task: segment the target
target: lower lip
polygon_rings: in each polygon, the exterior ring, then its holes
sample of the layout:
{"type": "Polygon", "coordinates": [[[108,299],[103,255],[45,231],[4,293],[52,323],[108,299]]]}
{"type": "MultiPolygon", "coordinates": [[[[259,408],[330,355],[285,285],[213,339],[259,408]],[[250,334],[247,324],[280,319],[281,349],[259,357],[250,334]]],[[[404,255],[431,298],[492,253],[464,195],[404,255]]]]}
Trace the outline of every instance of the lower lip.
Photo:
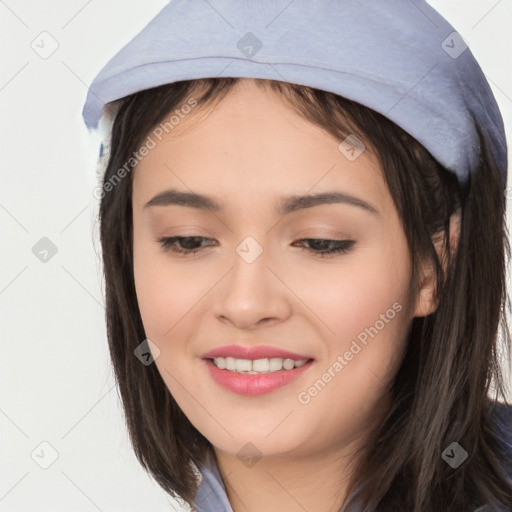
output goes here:
{"type": "Polygon", "coordinates": [[[254,374],[244,374],[220,369],[214,365],[212,361],[208,359],[205,361],[209,372],[214,381],[226,389],[240,395],[252,396],[256,396],[271,392],[291,382],[296,379],[311,367],[313,360],[311,360],[299,367],[289,370],[282,370],[270,373],[254,374]]]}

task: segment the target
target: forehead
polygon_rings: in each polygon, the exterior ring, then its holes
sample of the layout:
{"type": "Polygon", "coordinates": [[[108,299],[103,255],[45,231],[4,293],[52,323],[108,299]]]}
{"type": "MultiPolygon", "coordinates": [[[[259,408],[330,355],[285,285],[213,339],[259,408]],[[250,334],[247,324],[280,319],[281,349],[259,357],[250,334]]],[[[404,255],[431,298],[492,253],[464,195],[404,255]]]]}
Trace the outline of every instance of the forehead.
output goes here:
{"type": "Polygon", "coordinates": [[[299,115],[274,92],[257,86],[251,82],[241,82],[220,101],[206,107],[199,105],[187,115],[181,115],[177,124],[159,130],[158,137],[150,133],[155,145],[138,164],[134,173],[134,201],[138,195],[141,201],[169,186],[175,186],[196,191],[217,191],[228,200],[260,193],[264,197],[271,197],[270,191],[304,194],[309,191],[319,192],[341,186],[348,192],[379,197],[387,191],[377,159],[367,148],[355,158],[346,151],[347,145],[342,137],[337,137],[323,128],[299,115]]]}

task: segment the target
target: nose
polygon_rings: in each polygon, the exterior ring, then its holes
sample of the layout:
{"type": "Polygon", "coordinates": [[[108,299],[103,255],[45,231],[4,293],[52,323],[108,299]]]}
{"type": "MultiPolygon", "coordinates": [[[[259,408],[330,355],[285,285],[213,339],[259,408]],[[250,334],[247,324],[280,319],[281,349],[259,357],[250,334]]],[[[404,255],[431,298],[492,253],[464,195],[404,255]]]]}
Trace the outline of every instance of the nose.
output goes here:
{"type": "Polygon", "coordinates": [[[241,252],[234,255],[232,270],[226,275],[218,289],[214,299],[214,314],[219,321],[229,324],[239,329],[252,330],[264,324],[271,325],[285,320],[291,315],[290,291],[279,275],[279,265],[274,265],[270,260],[267,251],[263,250],[259,256],[253,261],[241,252]]]}

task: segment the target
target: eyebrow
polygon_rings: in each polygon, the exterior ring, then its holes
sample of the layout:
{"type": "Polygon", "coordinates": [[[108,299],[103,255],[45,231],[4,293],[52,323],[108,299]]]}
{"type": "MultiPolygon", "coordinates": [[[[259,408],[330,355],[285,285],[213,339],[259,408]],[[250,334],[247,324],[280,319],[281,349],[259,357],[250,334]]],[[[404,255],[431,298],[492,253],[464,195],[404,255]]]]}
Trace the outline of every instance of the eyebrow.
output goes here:
{"type": "MultiPolygon", "coordinates": [[[[361,199],[342,192],[324,192],[326,193],[310,194],[301,196],[297,195],[282,198],[276,209],[277,214],[283,215],[303,209],[325,204],[345,204],[358,207],[376,215],[380,215],[377,209],[365,201],[361,199]]],[[[144,208],[159,206],[165,206],[176,205],[194,208],[202,210],[209,210],[215,212],[219,212],[223,210],[222,204],[208,196],[196,193],[180,191],[176,189],[168,189],[159,193],[145,204],[144,208]]]]}

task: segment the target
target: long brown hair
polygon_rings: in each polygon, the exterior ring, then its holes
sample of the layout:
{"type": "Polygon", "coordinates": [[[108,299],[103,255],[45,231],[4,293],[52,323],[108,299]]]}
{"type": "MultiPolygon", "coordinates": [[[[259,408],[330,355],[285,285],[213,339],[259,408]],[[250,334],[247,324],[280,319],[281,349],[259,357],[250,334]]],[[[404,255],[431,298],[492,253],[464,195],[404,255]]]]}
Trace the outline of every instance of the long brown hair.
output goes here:
{"type": "MultiPolygon", "coordinates": [[[[453,173],[440,165],[422,145],[386,117],[366,107],[332,93],[308,87],[278,81],[256,80],[260,86],[269,87],[298,113],[340,139],[354,133],[377,156],[406,235],[412,255],[413,281],[417,287],[421,263],[430,260],[435,267],[438,305],[436,312],[422,318],[414,318],[402,363],[391,386],[393,404],[373,437],[373,448],[358,461],[351,482],[351,493],[342,510],[412,512],[474,511],[486,505],[493,511],[508,510],[512,500],[511,456],[499,434],[506,427],[498,422],[496,399],[506,402],[506,389],[499,362],[499,334],[506,361],[510,361],[511,339],[505,316],[511,305],[506,292],[506,261],[511,258],[505,222],[505,199],[503,177],[486,144],[486,134],[477,126],[481,149],[480,166],[463,187],[453,173]],[[468,452],[468,460],[455,470],[440,455],[455,440],[468,452]],[[449,229],[450,215],[460,206],[461,220],[458,248],[451,257],[449,229]],[[439,260],[432,240],[446,232],[447,264],[446,271],[439,260]]],[[[107,190],[106,185],[127,162],[137,165],[131,158],[147,135],[172,111],[194,96],[199,106],[221,101],[240,78],[210,78],[173,83],[136,93],[120,100],[111,131],[110,153],[103,181],[104,189],[99,215],[105,281],[107,334],[111,358],[124,409],[128,432],[136,457],[163,489],[192,503],[198,487],[191,462],[203,462],[208,454],[215,455],[211,443],[193,426],[172,397],[154,364],[144,366],[134,355],[134,349],[146,338],[136,298],[133,271],[132,198],[132,171],[107,190]]]]}

